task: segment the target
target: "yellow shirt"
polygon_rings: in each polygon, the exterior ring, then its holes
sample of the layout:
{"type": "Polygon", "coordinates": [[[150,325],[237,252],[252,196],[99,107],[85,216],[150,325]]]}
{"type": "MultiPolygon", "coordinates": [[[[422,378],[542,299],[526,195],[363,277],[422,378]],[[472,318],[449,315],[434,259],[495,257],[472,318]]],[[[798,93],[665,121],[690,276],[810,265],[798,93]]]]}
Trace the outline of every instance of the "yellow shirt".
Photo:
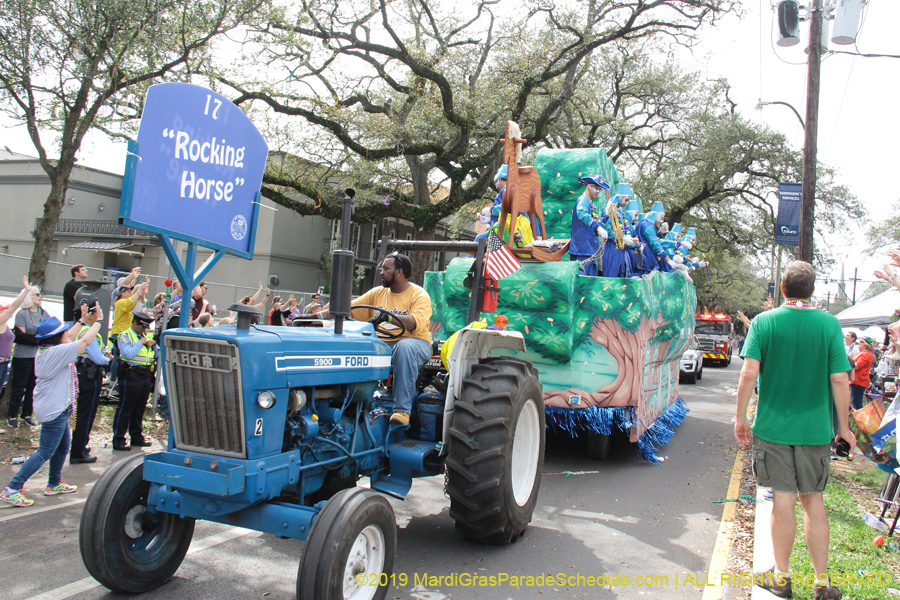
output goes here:
{"type": "MultiPolygon", "coordinates": [[[[416,322],[416,328],[413,332],[408,331],[401,337],[396,340],[384,340],[389,344],[403,339],[412,337],[424,340],[430,344],[432,340],[429,329],[430,319],[432,313],[430,297],[424,289],[416,284],[410,283],[406,290],[398,294],[392,293],[389,288],[377,287],[370,290],[352,302],[352,305],[364,304],[383,308],[394,315],[410,315],[414,317],[416,322]]],[[[361,309],[352,311],[352,318],[359,320],[366,320],[374,316],[375,312],[371,310],[361,309]]],[[[392,329],[400,329],[388,323],[382,323],[379,327],[384,331],[393,333],[392,329]]]]}
{"type": "Polygon", "coordinates": [[[132,323],[132,313],[136,305],[135,299],[122,299],[116,301],[114,307],[114,318],[112,327],[110,331],[110,335],[118,335],[130,328],[132,323]]]}

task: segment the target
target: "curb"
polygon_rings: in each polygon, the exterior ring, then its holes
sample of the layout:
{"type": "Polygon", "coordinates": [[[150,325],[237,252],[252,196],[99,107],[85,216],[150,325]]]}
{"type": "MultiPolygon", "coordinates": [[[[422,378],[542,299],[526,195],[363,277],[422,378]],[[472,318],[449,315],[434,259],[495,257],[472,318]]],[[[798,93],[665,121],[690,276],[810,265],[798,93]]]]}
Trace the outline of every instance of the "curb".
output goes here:
{"type": "MultiPolygon", "coordinates": [[[[733,539],[734,517],[737,508],[736,503],[725,503],[707,573],[713,577],[713,583],[703,588],[702,600],[722,600],[726,590],[721,584],[721,578],[720,574],[726,571],[728,557],[733,539]]],[[[745,450],[738,450],[728,487],[726,498],[737,498],[740,494],[740,488],[745,450]]]]}

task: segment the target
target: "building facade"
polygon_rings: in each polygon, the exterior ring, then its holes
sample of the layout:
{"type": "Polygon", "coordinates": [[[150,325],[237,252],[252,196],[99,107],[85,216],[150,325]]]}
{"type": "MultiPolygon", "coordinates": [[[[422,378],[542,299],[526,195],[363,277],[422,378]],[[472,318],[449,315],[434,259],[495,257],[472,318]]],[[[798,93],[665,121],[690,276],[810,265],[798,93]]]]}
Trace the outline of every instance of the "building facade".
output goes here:
{"type": "MultiPolygon", "coordinates": [[[[143,273],[162,278],[175,278],[167,258],[154,234],[121,225],[117,222],[123,176],[77,165],[72,174],[50,253],[50,262],[69,264],[83,264],[92,269],[126,272],[139,265],[143,273]]],[[[218,284],[256,288],[260,282],[277,294],[279,289],[312,292],[328,285],[327,260],[332,250],[339,246],[340,221],[317,216],[302,216],[263,198],[259,215],[253,261],[226,254],[213,268],[205,280],[218,284]]],[[[33,250],[33,231],[42,216],[44,204],[50,191],[50,182],[37,159],[0,149],[0,204],[4,209],[0,225],[0,257],[30,257],[33,250]]],[[[413,239],[413,224],[401,219],[387,218],[374,223],[352,227],[351,244],[359,274],[355,284],[356,292],[365,291],[377,283],[376,263],[378,244],[383,235],[401,239],[413,239]]],[[[21,276],[27,271],[20,268],[0,269],[0,286],[9,292],[21,288],[21,276]]],[[[49,295],[60,294],[62,286],[69,277],[48,278],[44,289],[49,295]]],[[[449,224],[442,222],[436,232],[436,239],[449,239],[449,224]]],[[[436,255],[429,269],[442,269],[449,258],[436,255]]],[[[199,248],[197,265],[209,257],[211,251],[199,248]]],[[[184,257],[187,245],[179,242],[176,246],[184,257]]],[[[465,231],[462,238],[473,239],[475,232],[465,231]]]]}

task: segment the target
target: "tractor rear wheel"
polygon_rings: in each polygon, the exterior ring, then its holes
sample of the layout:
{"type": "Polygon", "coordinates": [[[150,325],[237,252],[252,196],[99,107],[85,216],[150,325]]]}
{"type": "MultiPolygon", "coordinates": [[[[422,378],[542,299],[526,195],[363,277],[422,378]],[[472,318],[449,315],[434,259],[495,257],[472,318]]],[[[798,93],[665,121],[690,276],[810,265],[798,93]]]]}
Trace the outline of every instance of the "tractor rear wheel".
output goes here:
{"type": "Polygon", "coordinates": [[[383,600],[391,584],[391,576],[397,544],[397,533],[394,512],[389,502],[382,496],[364,488],[349,488],[335,494],[316,517],[304,547],[298,573],[296,595],[299,600],[383,600]]]}
{"type": "Polygon", "coordinates": [[[100,583],[114,592],[125,593],[139,593],[149,591],[163,585],[178,570],[191,544],[195,521],[166,513],[149,513],[146,509],[150,483],[143,480],[143,454],[116,463],[101,476],[87,498],[80,522],[79,543],[83,561],[89,573],[100,583]]]}
{"type": "Polygon", "coordinates": [[[455,403],[455,412],[447,461],[448,481],[447,490],[451,499],[450,516],[455,520],[457,530],[473,540],[489,543],[507,543],[516,541],[531,520],[537,500],[543,466],[545,438],[545,417],[541,386],[536,369],[529,362],[509,357],[493,357],[481,360],[472,367],[471,375],[463,381],[459,396],[455,403]]]}

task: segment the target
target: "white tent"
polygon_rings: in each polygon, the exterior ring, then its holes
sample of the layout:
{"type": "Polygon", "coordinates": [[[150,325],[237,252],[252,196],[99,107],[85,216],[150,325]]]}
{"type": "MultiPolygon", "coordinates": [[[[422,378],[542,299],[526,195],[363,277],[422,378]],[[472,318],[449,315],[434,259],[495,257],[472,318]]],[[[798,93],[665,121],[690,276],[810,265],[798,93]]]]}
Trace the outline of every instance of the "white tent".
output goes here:
{"type": "Polygon", "coordinates": [[[860,302],[836,315],[842,327],[865,328],[874,325],[885,325],[890,324],[890,319],[896,309],[900,309],[900,292],[894,288],[864,301],[860,302]]]}

